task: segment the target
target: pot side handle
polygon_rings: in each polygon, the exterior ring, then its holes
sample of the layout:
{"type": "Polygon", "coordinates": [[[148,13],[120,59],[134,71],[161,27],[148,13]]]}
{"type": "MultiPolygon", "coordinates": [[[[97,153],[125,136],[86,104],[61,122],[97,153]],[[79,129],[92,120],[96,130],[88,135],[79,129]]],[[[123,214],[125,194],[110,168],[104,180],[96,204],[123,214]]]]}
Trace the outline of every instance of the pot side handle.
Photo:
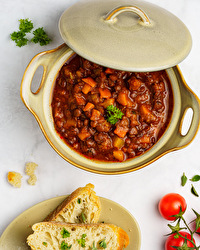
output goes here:
{"type": "Polygon", "coordinates": [[[180,72],[179,68],[177,67],[178,72],[179,70],[179,75],[182,79],[182,84],[180,84],[181,100],[181,107],[180,116],[178,121],[177,126],[173,134],[167,144],[168,150],[169,151],[179,149],[184,147],[191,143],[198,131],[200,123],[200,101],[198,97],[196,95],[187,85],[180,72]],[[182,127],[186,112],[189,108],[191,108],[193,112],[191,121],[190,126],[186,134],[184,135],[181,133],[182,127]]]}
{"type": "Polygon", "coordinates": [[[52,67],[54,63],[69,47],[64,44],[55,49],[39,53],[31,60],[25,71],[22,79],[20,92],[21,98],[26,107],[36,116],[35,112],[41,110],[42,94],[44,88],[44,84],[48,74],[52,67]],[[43,66],[43,72],[42,79],[40,83],[40,85],[36,92],[32,92],[31,87],[33,78],[35,73],[39,66],[43,66]]]}

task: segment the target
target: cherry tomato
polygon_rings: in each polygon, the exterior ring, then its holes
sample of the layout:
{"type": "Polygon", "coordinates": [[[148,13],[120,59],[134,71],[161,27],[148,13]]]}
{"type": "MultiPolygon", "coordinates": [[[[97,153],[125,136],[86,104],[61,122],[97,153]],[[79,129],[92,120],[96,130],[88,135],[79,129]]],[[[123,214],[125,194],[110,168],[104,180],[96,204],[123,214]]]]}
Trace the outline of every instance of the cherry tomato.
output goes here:
{"type": "Polygon", "coordinates": [[[200,227],[199,227],[196,232],[200,237],[200,227]]]}
{"type": "Polygon", "coordinates": [[[180,206],[182,210],[182,212],[185,212],[187,205],[185,199],[180,195],[176,193],[170,193],[166,195],[160,200],[160,201],[158,206],[160,214],[166,219],[171,221],[175,220],[175,216],[174,218],[173,215],[177,215],[180,211],[180,206]]]}
{"type": "MultiPolygon", "coordinates": [[[[173,250],[175,249],[171,246],[174,246],[181,247],[183,244],[185,240],[185,239],[179,236],[178,238],[174,237],[177,234],[173,234],[171,235],[167,238],[167,239],[165,243],[165,250],[173,250]]],[[[191,240],[191,235],[189,233],[185,232],[179,232],[182,236],[187,237],[187,239],[191,240]]],[[[189,241],[187,241],[187,246],[190,247],[194,247],[194,245],[189,241]]],[[[193,240],[195,244],[195,240],[193,238],[193,240]]]]}

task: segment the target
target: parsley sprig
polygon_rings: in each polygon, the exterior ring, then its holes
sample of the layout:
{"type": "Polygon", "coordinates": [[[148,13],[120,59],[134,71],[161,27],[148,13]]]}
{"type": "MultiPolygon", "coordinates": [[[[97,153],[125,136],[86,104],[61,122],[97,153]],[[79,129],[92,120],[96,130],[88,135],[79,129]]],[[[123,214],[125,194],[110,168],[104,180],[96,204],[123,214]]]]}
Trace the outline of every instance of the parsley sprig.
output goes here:
{"type": "Polygon", "coordinates": [[[20,19],[19,22],[20,22],[19,26],[19,30],[24,33],[30,33],[33,28],[33,24],[31,20],[25,19],[20,19]]]}
{"type": "Polygon", "coordinates": [[[28,19],[20,19],[19,22],[19,31],[15,31],[12,33],[10,35],[11,40],[13,40],[16,44],[16,46],[21,47],[27,45],[28,42],[38,43],[42,46],[49,44],[51,40],[46,33],[43,28],[43,27],[37,29],[33,31],[33,38],[30,40],[26,37],[27,33],[30,33],[34,27],[32,21],[27,18],[28,19]]]}
{"type": "Polygon", "coordinates": [[[43,28],[44,27],[40,28],[39,28],[34,31],[33,30],[34,37],[30,40],[35,43],[39,43],[42,46],[49,44],[51,40],[46,33],[43,28]]]}
{"type": "Polygon", "coordinates": [[[10,34],[11,40],[13,40],[16,44],[16,46],[21,47],[27,45],[28,41],[29,40],[25,37],[25,33],[24,33],[20,31],[16,32],[17,31],[13,32],[14,33],[10,34]]]}
{"type": "Polygon", "coordinates": [[[112,105],[109,105],[107,108],[107,121],[111,123],[112,125],[116,124],[119,119],[122,119],[123,114],[124,115],[120,109],[112,105]]]}

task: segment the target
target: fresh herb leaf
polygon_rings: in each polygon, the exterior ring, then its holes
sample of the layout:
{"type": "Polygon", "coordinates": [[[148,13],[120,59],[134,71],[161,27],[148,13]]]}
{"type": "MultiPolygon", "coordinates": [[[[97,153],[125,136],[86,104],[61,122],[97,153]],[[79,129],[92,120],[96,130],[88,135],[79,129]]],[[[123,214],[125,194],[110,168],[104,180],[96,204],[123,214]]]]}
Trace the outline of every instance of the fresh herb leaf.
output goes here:
{"type": "MultiPolygon", "coordinates": [[[[16,44],[16,46],[21,47],[27,44],[29,40],[28,39],[26,36],[27,33],[30,33],[33,28],[33,24],[32,21],[27,18],[25,19],[20,19],[19,22],[20,22],[19,27],[19,31],[14,31],[11,35],[10,33],[11,40],[13,40],[16,44]]],[[[51,40],[47,35],[43,28],[44,27],[40,28],[39,28],[34,31],[33,32],[34,37],[31,40],[31,42],[38,43],[40,43],[41,46],[49,44],[49,43],[51,40]]]]}
{"type": "Polygon", "coordinates": [[[68,245],[68,243],[66,243],[63,241],[62,240],[61,246],[61,250],[71,249],[72,245],[68,245]]]}
{"type": "Polygon", "coordinates": [[[78,203],[79,205],[81,203],[81,199],[79,197],[77,201],[78,203]]]}
{"type": "Polygon", "coordinates": [[[21,32],[28,33],[33,29],[33,25],[32,21],[30,21],[27,19],[20,19],[19,21],[20,23],[19,28],[21,32]]]}
{"type": "Polygon", "coordinates": [[[109,105],[107,108],[107,121],[114,125],[120,118],[121,120],[123,115],[124,115],[120,109],[112,105],[109,105]]]}
{"type": "Polygon", "coordinates": [[[27,37],[26,39],[25,37],[25,33],[21,31],[16,32],[15,30],[11,35],[10,33],[11,40],[13,40],[16,44],[16,46],[21,47],[27,45],[28,41],[27,37]]]}
{"type": "Polygon", "coordinates": [[[70,237],[70,234],[64,227],[61,232],[62,238],[65,238],[70,237]]]}
{"type": "Polygon", "coordinates": [[[88,235],[84,234],[83,234],[81,238],[82,239],[77,239],[79,245],[81,245],[81,247],[85,247],[85,240],[86,242],[85,237],[88,235]]]}
{"type": "Polygon", "coordinates": [[[87,222],[86,221],[86,219],[84,213],[82,211],[81,215],[83,223],[87,222]]]}
{"type": "Polygon", "coordinates": [[[106,247],[107,249],[107,243],[106,245],[105,239],[99,242],[99,246],[105,249],[106,247]]]}
{"type": "Polygon", "coordinates": [[[195,182],[200,181],[200,175],[196,175],[194,176],[189,180],[195,182]]]}
{"type": "Polygon", "coordinates": [[[44,27],[39,28],[33,31],[34,37],[30,40],[35,43],[39,43],[42,46],[49,44],[51,40],[46,33],[43,28],[44,27]]]}
{"type": "Polygon", "coordinates": [[[47,242],[45,242],[41,243],[45,246],[47,246],[47,242]]]}
{"type": "Polygon", "coordinates": [[[192,209],[196,216],[195,222],[196,224],[195,229],[197,234],[200,234],[200,232],[196,231],[200,228],[200,214],[198,213],[193,209],[192,209]]]}
{"type": "Polygon", "coordinates": [[[90,249],[93,250],[97,250],[97,248],[95,246],[95,241],[93,241],[93,243],[92,248],[90,245],[90,249]]]}
{"type": "Polygon", "coordinates": [[[192,184],[191,190],[192,194],[198,197],[199,197],[199,195],[193,185],[192,184]]]}
{"type": "Polygon", "coordinates": [[[186,178],[185,174],[184,172],[181,178],[181,185],[184,186],[185,185],[187,181],[187,176],[186,178]]]}

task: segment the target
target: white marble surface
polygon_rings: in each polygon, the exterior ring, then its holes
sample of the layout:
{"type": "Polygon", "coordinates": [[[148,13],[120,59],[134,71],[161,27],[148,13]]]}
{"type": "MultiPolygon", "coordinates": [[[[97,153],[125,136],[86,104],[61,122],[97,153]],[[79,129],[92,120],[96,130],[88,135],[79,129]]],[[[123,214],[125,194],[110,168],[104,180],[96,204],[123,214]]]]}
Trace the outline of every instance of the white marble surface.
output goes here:
{"type": "MultiPolygon", "coordinates": [[[[148,166],[138,171],[127,174],[114,176],[108,176],[93,174],[79,169],[66,162],[53,150],[44,137],[36,121],[30,112],[25,107],[20,98],[20,85],[24,70],[34,55],[42,51],[54,48],[62,43],[57,26],[61,13],[76,0],[37,0],[33,1],[27,0],[0,0],[0,42],[1,46],[0,65],[0,106],[1,110],[0,117],[0,210],[0,235],[14,218],[33,205],[46,199],[70,193],[75,189],[90,182],[95,184],[95,189],[98,195],[112,200],[119,203],[132,213],[140,225],[142,239],[141,250],[162,250],[165,238],[163,235],[168,232],[167,221],[161,218],[157,209],[157,203],[164,194],[171,192],[177,192],[183,195],[189,204],[186,214],[186,220],[193,219],[191,207],[200,212],[200,199],[192,196],[189,183],[183,188],[180,184],[180,178],[183,172],[189,177],[200,173],[200,134],[198,133],[194,141],[187,147],[181,150],[170,153],[148,166]],[[9,39],[9,34],[18,29],[18,20],[22,18],[30,18],[34,23],[36,27],[43,26],[53,40],[48,46],[43,47],[33,44],[19,48],[9,39]],[[26,161],[35,161],[39,166],[37,171],[38,181],[36,186],[27,185],[27,177],[24,172],[24,166],[26,161]],[[22,188],[16,189],[9,185],[6,178],[8,171],[17,171],[23,175],[22,188]]],[[[199,73],[200,63],[199,59],[200,51],[200,35],[199,22],[200,0],[148,0],[151,2],[160,5],[178,16],[187,26],[192,34],[193,42],[192,50],[188,57],[179,65],[188,84],[199,97],[200,95],[200,86],[199,73]]],[[[200,194],[200,184],[196,183],[196,187],[200,194]]]]}

